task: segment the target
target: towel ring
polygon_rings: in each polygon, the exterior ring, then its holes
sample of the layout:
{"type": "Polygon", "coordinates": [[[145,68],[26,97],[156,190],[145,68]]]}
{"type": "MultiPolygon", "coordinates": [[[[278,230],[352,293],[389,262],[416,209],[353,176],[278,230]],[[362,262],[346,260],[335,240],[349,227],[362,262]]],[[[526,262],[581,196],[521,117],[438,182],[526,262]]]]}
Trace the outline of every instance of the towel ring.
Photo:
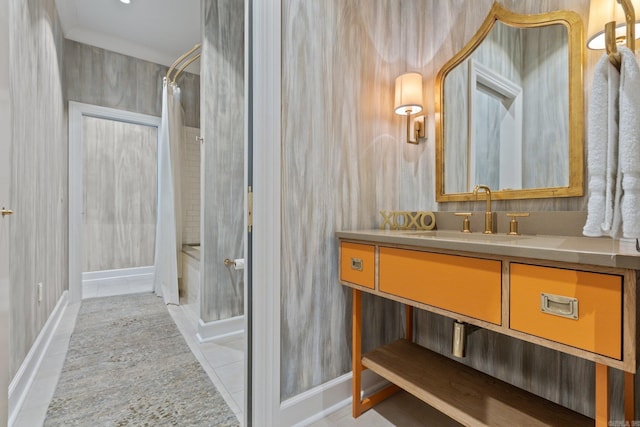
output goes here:
{"type": "MultiPolygon", "coordinates": [[[[625,15],[626,29],[626,39],[625,39],[627,47],[635,54],[635,11],[633,5],[630,0],[616,0],[622,7],[625,15]]],[[[616,24],[615,20],[605,24],[605,37],[606,51],[612,64],[619,70],[621,63],[621,56],[617,49],[617,41],[615,32],[616,24]]]]}

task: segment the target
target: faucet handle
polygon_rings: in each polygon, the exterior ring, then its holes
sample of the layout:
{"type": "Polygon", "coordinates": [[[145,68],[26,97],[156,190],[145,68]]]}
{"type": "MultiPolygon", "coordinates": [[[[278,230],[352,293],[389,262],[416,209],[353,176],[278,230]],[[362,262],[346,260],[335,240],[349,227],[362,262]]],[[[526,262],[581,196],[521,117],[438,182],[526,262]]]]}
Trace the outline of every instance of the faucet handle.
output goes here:
{"type": "Polygon", "coordinates": [[[471,233],[469,216],[471,216],[473,212],[463,212],[459,213],[454,213],[455,216],[464,216],[462,233],[471,233]]]}
{"type": "Polygon", "coordinates": [[[521,217],[528,217],[530,213],[523,212],[519,212],[521,213],[506,213],[506,217],[511,217],[510,225],[508,235],[519,235],[518,228],[518,223],[516,219],[516,218],[521,217]]]}

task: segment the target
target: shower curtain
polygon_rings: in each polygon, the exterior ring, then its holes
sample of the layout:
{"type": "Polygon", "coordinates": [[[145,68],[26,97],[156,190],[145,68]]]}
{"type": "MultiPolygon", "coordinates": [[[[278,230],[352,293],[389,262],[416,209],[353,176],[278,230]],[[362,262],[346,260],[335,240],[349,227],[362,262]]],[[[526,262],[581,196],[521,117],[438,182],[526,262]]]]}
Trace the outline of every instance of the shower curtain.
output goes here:
{"type": "Polygon", "coordinates": [[[181,274],[180,257],[182,241],[181,195],[180,170],[181,158],[180,154],[183,132],[183,122],[180,98],[180,90],[175,83],[170,83],[166,77],[163,82],[162,103],[162,115],[158,138],[158,192],[154,271],[154,280],[153,287],[156,294],[163,297],[165,304],[179,304],[178,285],[178,279],[181,274]]]}

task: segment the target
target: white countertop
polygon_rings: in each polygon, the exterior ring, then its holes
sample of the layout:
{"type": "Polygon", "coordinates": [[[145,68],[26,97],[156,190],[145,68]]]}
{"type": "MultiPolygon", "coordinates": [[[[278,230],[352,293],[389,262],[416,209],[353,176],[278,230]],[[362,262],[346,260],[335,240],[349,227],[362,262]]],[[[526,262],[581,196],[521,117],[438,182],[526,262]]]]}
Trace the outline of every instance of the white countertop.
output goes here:
{"type": "Polygon", "coordinates": [[[523,235],[513,236],[501,234],[463,233],[459,231],[447,230],[419,231],[401,230],[362,230],[358,231],[336,231],[337,238],[384,244],[405,245],[426,248],[442,249],[498,255],[567,262],[601,266],[640,270],[640,252],[636,252],[635,241],[606,238],[599,238],[541,235],[523,235]]]}

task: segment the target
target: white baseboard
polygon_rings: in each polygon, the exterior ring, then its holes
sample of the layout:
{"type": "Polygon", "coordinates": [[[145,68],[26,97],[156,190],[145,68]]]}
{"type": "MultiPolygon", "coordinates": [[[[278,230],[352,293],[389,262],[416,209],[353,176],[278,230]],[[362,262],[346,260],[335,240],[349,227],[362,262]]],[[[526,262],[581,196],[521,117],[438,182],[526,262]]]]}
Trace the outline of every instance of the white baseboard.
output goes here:
{"type": "Polygon", "coordinates": [[[154,272],[154,266],[144,266],[144,267],[122,268],[124,269],[107,270],[88,272],[82,272],[82,279],[83,283],[122,278],[137,276],[152,276],[154,272]]]}
{"type": "Polygon", "coordinates": [[[227,337],[235,335],[239,335],[244,332],[244,315],[230,318],[211,322],[203,322],[200,318],[198,326],[197,338],[200,343],[202,343],[216,339],[227,337]]]}
{"type": "MultiPolygon", "coordinates": [[[[352,403],[352,373],[350,372],[337,378],[282,402],[280,409],[280,425],[300,427],[309,425],[352,403]]],[[[362,385],[365,395],[369,394],[385,386],[388,382],[370,370],[362,371],[362,385]]]]}
{"type": "Polygon", "coordinates": [[[9,400],[8,404],[9,410],[8,425],[12,426],[23,404],[27,393],[32,384],[53,336],[57,328],[67,306],[68,298],[68,291],[64,291],[51,314],[41,330],[23,362],[10,384],[8,392],[9,400]]]}

